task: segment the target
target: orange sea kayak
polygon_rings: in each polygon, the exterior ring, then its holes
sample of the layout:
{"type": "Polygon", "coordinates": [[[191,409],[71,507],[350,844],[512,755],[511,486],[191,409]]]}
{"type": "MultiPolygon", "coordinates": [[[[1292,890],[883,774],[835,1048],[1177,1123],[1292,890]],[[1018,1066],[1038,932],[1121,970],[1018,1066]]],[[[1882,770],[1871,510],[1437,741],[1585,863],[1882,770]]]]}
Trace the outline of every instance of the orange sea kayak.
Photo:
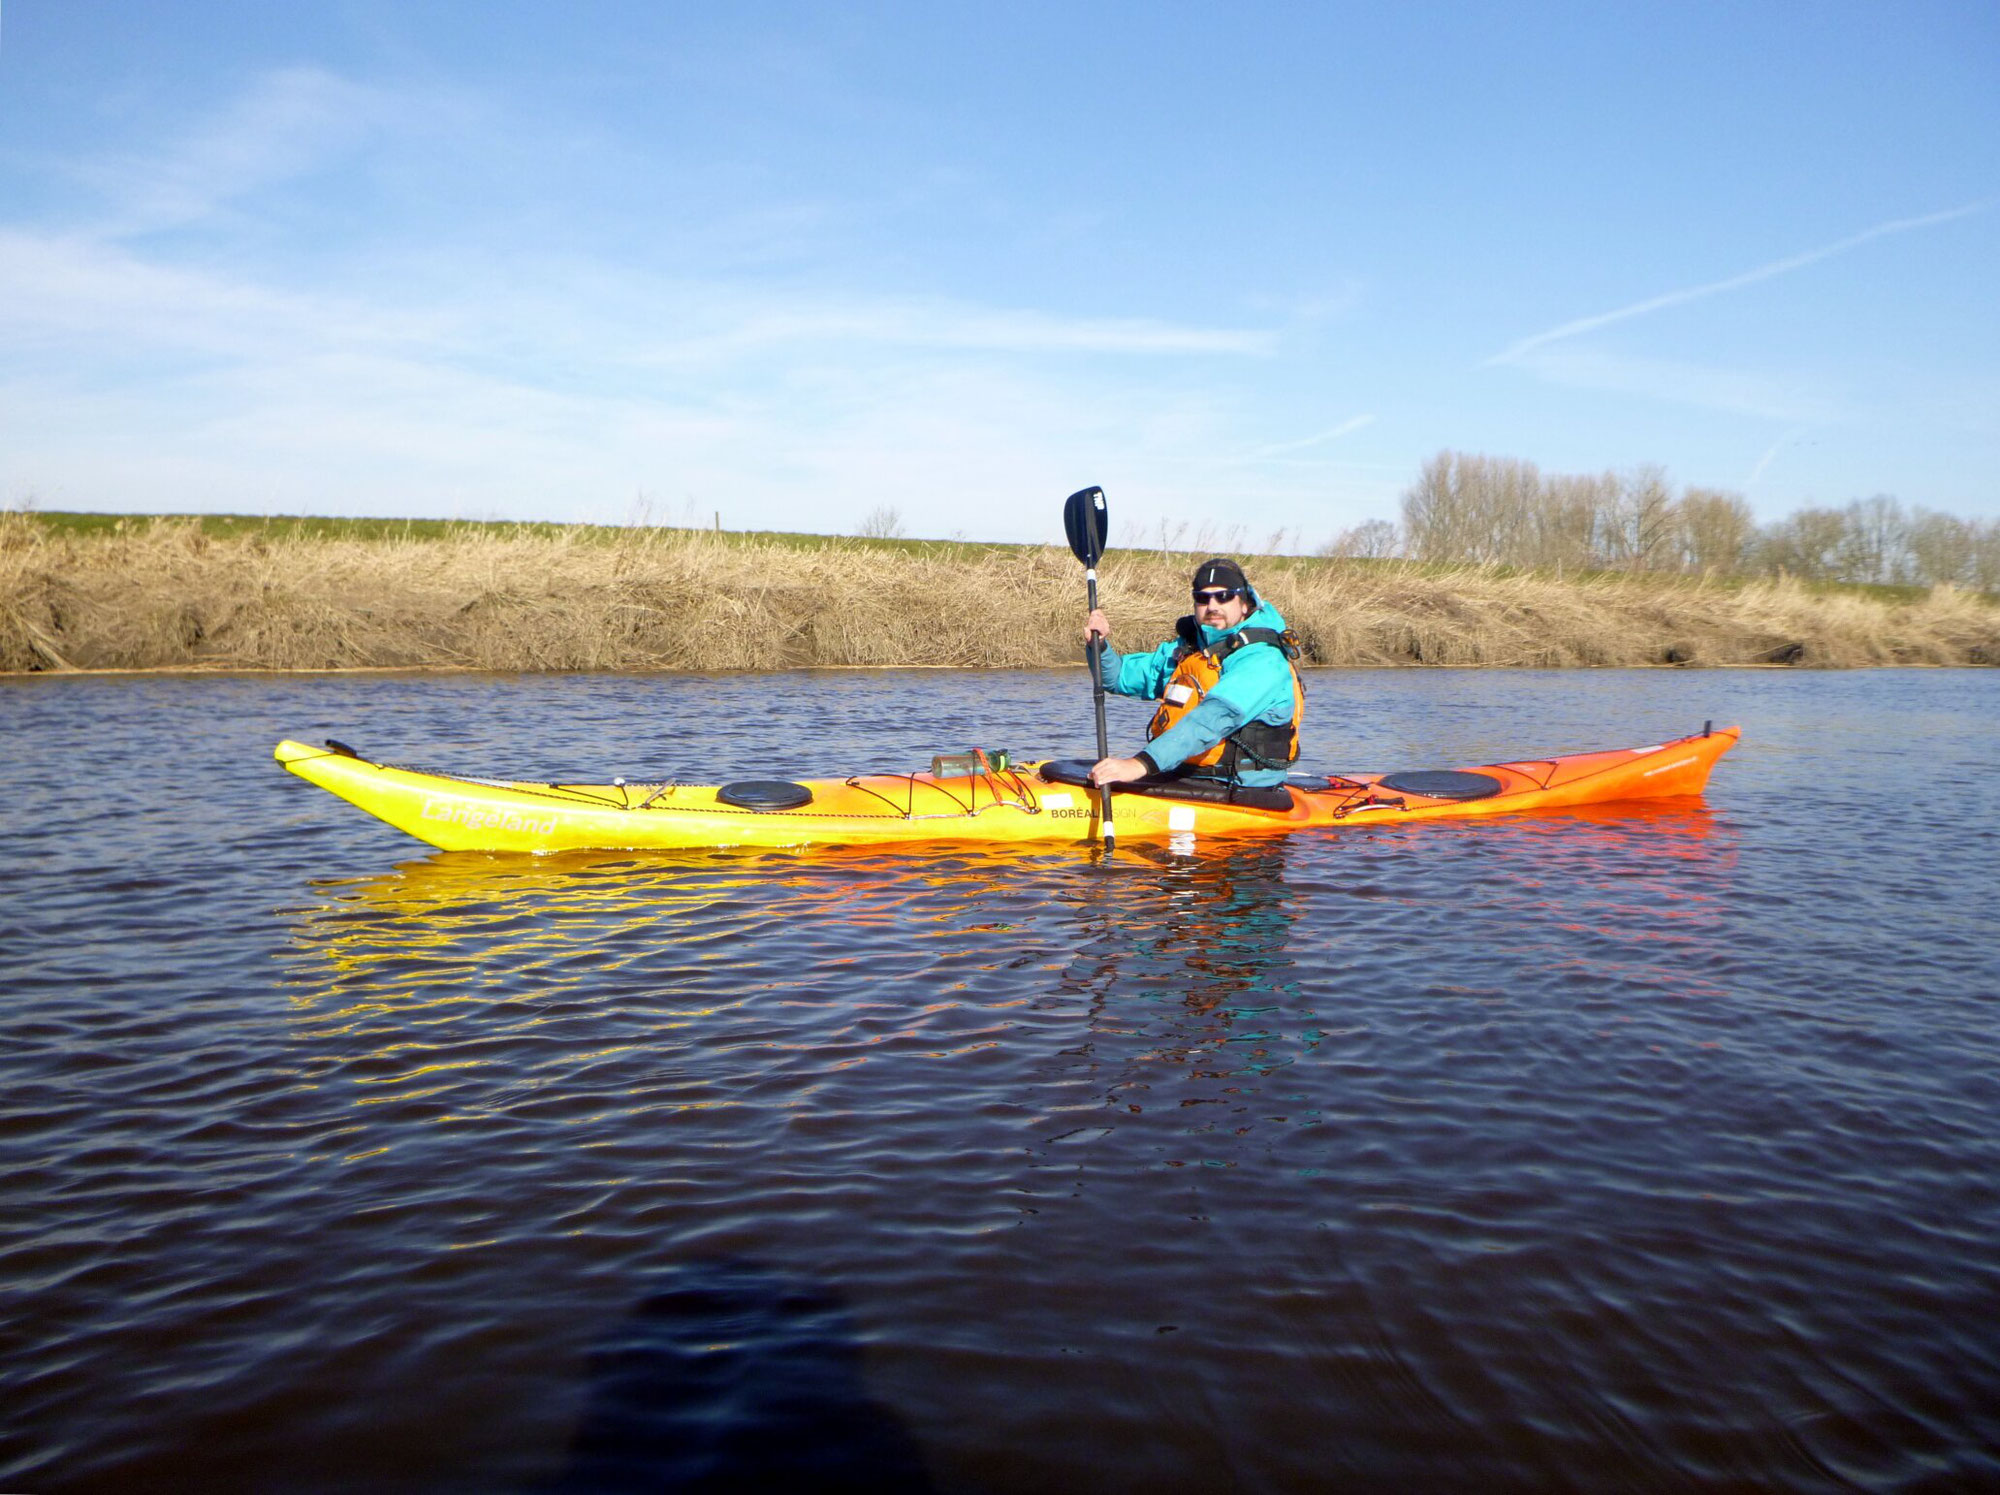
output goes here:
{"type": "MultiPolygon", "coordinates": [[[[1077,782],[1085,765],[1056,763],[934,765],[939,772],[881,773],[798,782],[562,784],[459,777],[371,762],[340,743],[317,748],[287,739],[275,747],[277,761],[296,774],[429,844],[447,850],[524,851],[755,846],[860,845],[929,841],[1076,842],[1100,838],[1097,795],[1077,782]]],[[[1717,759],[1740,739],[1740,728],[1731,726],[1642,747],[1560,755],[1440,771],[1295,777],[1282,789],[1243,792],[1236,798],[1191,798],[1188,786],[1171,783],[1118,786],[1113,812],[1118,837],[1154,840],[1252,836],[1364,824],[1467,817],[1701,793],[1717,759]]]]}

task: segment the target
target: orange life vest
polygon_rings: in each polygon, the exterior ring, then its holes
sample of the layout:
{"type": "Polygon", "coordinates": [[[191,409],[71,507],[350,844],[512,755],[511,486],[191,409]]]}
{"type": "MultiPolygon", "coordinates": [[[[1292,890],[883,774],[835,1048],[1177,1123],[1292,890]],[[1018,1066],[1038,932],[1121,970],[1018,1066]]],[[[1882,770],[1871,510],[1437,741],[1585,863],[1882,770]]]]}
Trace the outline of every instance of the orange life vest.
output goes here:
{"type": "Polygon", "coordinates": [[[1176,630],[1182,641],[1174,656],[1174,668],[1148,729],[1148,740],[1156,739],[1192,712],[1220,679],[1224,662],[1239,648],[1252,644],[1267,644],[1280,650],[1287,662],[1293,686],[1293,714],[1290,724],[1276,725],[1253,719],[1208,749],[1185,760],[1184,768],[1221,768],[1233,778],[1241,768],[1288,768],[1298,757],[1299,733],[1304,711],[1304,691],[1295,663],[1302,649],[1290,629],[1283,633],[1267,628],[1242,628],[1210,645],[1201,643],[1200,628],[1192,616],[1179,619],[1176,630]]]}

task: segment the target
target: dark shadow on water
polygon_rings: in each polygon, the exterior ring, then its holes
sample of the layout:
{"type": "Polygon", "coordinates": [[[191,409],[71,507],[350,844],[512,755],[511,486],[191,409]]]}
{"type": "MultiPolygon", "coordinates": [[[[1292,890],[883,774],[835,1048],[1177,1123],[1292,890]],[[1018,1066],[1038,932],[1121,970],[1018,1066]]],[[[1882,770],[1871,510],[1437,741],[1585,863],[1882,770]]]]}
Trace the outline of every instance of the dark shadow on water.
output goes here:
{"type": "Polygon", "coordinates": [[[564,1495],[598,1492],[882,1492],[886,1495],[932,1491],[917,1446],[900,1419],[866,1392],[857,1331],[843,1299],[823,1285],[784,1275],[757,1263],[728,1259],[690,1263],[673,1269],[591,1353],[586,1402],[562,1472],[536,1490],[564,1495]]]}

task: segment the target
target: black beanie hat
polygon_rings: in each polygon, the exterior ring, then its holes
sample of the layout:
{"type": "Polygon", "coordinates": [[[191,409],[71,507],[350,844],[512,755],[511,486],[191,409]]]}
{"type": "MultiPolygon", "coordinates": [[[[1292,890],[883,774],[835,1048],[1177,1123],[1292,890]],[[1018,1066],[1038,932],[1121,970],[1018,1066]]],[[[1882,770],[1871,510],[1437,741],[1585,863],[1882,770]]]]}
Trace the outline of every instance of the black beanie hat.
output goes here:
{"type": "Polygon", "coordinates": [[[1249,584],[1240,567],[1232,560],[1218,557],[1207,560],[1198,567],[1194,575],[1192,586],[1195,590],[1213,587],[1233,588],[1245,592],[1249,591],[1249,584]]]}

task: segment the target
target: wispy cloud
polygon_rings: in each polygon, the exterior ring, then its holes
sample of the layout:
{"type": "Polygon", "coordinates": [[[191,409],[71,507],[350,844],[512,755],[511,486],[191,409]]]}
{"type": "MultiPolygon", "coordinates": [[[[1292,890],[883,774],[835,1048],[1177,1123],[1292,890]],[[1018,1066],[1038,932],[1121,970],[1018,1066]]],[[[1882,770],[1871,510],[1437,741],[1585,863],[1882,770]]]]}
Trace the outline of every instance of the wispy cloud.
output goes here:
{"type": "MultiPolygon", "coordinates": [[[[271,507],[283,510],[622,519],[641,489],[668,504],[723,508],[728,524],[843,529],[889,497],[920,532],[946,534],[980,511],[983,534],[1028,539],[1036,521],[1015,515],[1021,493],[1064,491],[1115,451],[1125,520],[1227,504],[1203,488],[1203,456],[1239,444],[1242,425],[1220,400],[1197,400],[1175,380],[1100,377],[1081,355],[1246,363],[1272,346],[1269,335],[1137,319],[1073,317],[939,300],[775,296],[752,282],[678,280],[532,257],[466,266],[459,281],[403,276],[399,288],[278,285],[218,261],[170,262],[144,241],[114,242],[0,226],[0,502],[35,495],[56,506],[271,507]],[[659,327],[698,328],[697,336],[662,341],[659,327]]],[[[1280,513],[1290,490],[1272,489],[1269,506],[1280,513]]]]}
{"type": "Polygon", "coordinates": [[[840,305],[806,303],[769,309],[749,309],[732,325],[713,333],[658,344],[646,355],[651,361],[668,362],[708,359],[785,344],[812,343],[880,344],[922,348],[1027,353],[1106,353],[1110,354],[1262,356],[1276,350],[1276,334],[1263,330],[1189,327],[1151,319],[1061,317],[1028,309],[986,308],[946,300],[907,301],[857,298],[840,305]]]}
{"type": "Polygon", "coordinates": [[[123,238],[195,223],[258,189],[301,176],[347,154],[411,106],[414,98],[365,85],[318,68],[298,67],[268,72],[210,118],[154,149],[95,160],[77,167],[78,175],[105,196],[108,211],[90,230],[99,237],[123,238]]]}
{"type": "MultiPolygon", "coordinates": [[[[130,246],[0,228],[0,328],[19,346],[94,346],[113,355],[253,358],[333,349],[392,348],[419,360],[467,358],[504,361],[524,371],[586,359],[605,368],[668,368],[692,374],[791,349],[856,353],[869,348],[941,353],[1259,357],[1274,351],[1275,335],[1255,329],[1200,328],[1151,319],[1063,317],[1026,309],[991,308],[949,300],[786,298],[723,282],[680,282],[624,277],[611,284],[588,264],[484,266],[484,277],[425,298],[284,289],[216,270],[167,264],[130,246]],[[658,325],[706,329],[664,340],[651,330],[658,325]]],[[[1299,445],[1343,435],[1353,422],[1299,445]]]]}
{"type": "Polygon", "coordinates": [[[124,246],[81,237],[0,229],[0,327],[16,353],[40,347],[74,360],[130,357],[255,358],[329,345],[440,343],[449,318],[414,307],[391,307],[360,299],[276,289],[238,275],[168,264],[124,246]]]}
{"type": "Polygon", "coordinates": [[[1486,361],[1490,364],[1514,363],[1538,348],[1670,307],[1687,304],[1779,276],[1849,251],[1874,240],[1940,225],[1987,210],[1991,203],[1981,201],[1925,215],[1887,221],[1833,243],[1787,257],[1731,277],[1654,296],[1614,310],[1570,321],[1524,338],[1486,361]]]}
{"type": "MultiPolygon", "coordinates": [[[[388,224],[357,253],[335,243],[300,267],[277,252],[294,221],[277,195],[345,167],[408,129],[438,130],[439,158],[459,159],[451,113],[481,114],[478,98],[380,87],[311,68],[268,74],[167,143],[71,167],[100,197],[96,212],[35,220],[0,207],[0,503],[36,493],[55,506],[268,507],[291,510],[621,518],[641,489],[668,504],[720,508],[731,525],[843,528],[887,499],[921,532],[945,534],[979,512],[982,533],[1027,539],[1046,517],[1020,509],[1020,495],[1074,489],[1080,470],[1119,484],[1122,521],[1224,508],[1241,495],[1234,476],[1203,471],[1217,454],[1253,447],[1261,407],[1241,394],[1245,372],[1283,355],[1283,318],[1252,310],[1238,326],[841,288],[807,270],[774,275],[738,256],[580,251],[560,235],[502,242],[426,238],[423,217],[388,224]]],[[[1260,488],[1272,524],[1308,522],[1326,506],[1322,486],[1278,472],[1260,488]]]]}
{"type": "Polygon", "coordinates": [[[1328,429],[1298,440],[1270,445],[1258,449],[1253,455],[1258,458],[1276,457],[1337,440],[1371,425],[1376,418],[1371,412],[1351,417],[1328,429]]]}

